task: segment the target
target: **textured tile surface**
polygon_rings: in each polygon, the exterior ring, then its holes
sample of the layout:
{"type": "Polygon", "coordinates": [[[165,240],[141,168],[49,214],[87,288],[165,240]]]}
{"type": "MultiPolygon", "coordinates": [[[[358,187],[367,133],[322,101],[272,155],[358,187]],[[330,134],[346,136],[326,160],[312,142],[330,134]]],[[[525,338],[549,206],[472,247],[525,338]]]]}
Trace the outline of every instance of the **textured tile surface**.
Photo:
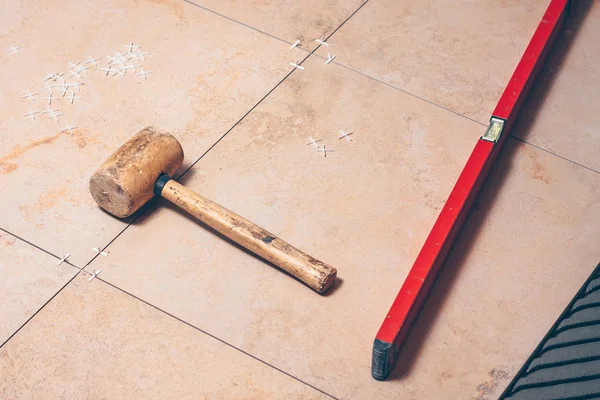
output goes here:
{"type": "Polygon", "coordinates": [[[412,368],[398,368],[392,377],[396,379],[405,374],[407,382],[422,383],[432,374],[440,379],[440,386],[426,389],[431,395],[416,396],[420,398],[438,398],[432,393],[448,393],[448,398],[496,399],[596,266],[600,256],[597,240],[600,234],[599,214],[600,179],[599,175],[514,139],[510,139],[483,192],[454,251],[445,266],[430,300],[423,312],[401,358],[408,365],[415,363],[412,368]]]}
{"type": "Polygon", "coordinates": [[[311,49],[319,45],[313,40],[328,36],[356,10],[363,4],[365,0],[332,0],[324,1],[314,0],[293,2],[284,0],[239,1],[235,0],[192,0],[191,2],[197,4],[269,34],[291,43],[300,40],[302,48],[311,49]]]}
{"type": "MultiPolygon", "coordinates": [[[[596,240],[600,235],[599,175],[511,138],[389,381],[376,383],[370,376],[371,341],[483,127],[482,126],[334,64],[311,58],[187,174],[183,183],[256,222],[309,253],[340,269],[338,285],[324,298],[281,272],[239,249],[163,201],[117,239],[109,257],[99,257],[87,269],[102,269],[102,278],[339,398],[496,398],[600,259],[596,240]],[[326,158],[306,144],[310,135],[334,149],[326,158]],[[337,139],[339,130],[354,131],[351,142],[337,139]]],[[[88,194],[86,179],[116,146],[148,123],[173,131],[188,150],[187,165],[196,158],[287,72],[290,53],[282,43],[182,2],[110,3],[65,3],[58,7],[11,6],[12,16],[0,16],[0,45],[24,44],[27,50],[16,56],[1,52],[0,62],[5,72],[0,99],[0,181],[8,189],[0,196],[0,227],[19,228],[35,242],[57,253],[71,252],[79,264],[94,255],[90,248],[108,242],[125,225],[98,211],[88,194]],[[32,122],[20,118],[30,104],[19,98],[46,70],[66,71],[66,63],[88,55],[110,54],[132,39],[153,53],[143,65],[154,72],[146,82],[131,76],[106,78],[91,70],[81,94],[82,102],[67,111],[59,124],[41,118],[32,122]],[[59,133],[65,122],[84,127],[73,134],[59,133]],[[82,15],[83,23],[72,25],[59,22],[82,15]],[[37,39],[41,32],[55,41],[37,39]]],[[[100,282],[79,278],[55,299],[0,351],[0,397],[128,398],[143,393],[159,398],[317,398],[320,393],[100,282]]],[[[546,6],[546,1],[459,4],[430,1],[429,6],[372,1],[332,38],[330,50],[337,61],[484,123],[546,6]]],[[[593,149],[586,136],[573,135],[592,151],[557,141],[563,120],[545,126],[541,118],[524,127],[522,137],[569,150],[563,155],[593,166],[593,149]]],[[[281,9],[264,20],[274,28],[316,36],[312,22],[287,28],[272,22],[281,9]]],[[[573,121],[573,133],[585,132],[594,121],[590,109],[573,121]]],[[[575,101],[557,79],[547,101],[575,101]]],[[[575,44],[566,62],[584,68],[575,44]]],[[[14,320],[19,307],[10,307],[0,317],[14,320]]],[[[588,18],[576,37],[582,41],[583,32],[593,32],[588,18]]],[[[53,284],[34,282],[35,296],[53,284]]],[[[237,11],[237,3],[213,3],[237,11]]],[[[595,99],[578,80],[584,98],[595,99]]],[[[13,282],[24,272],[18,263],[13,282]]],[[[568,107],[553,103],[565,115],[568,107]]]]}
{"type": "Polygon", "coordinates": [[[0,397],[5,399],[44,398],[115,398],[240,399],[311,399],[328,398],[319,392],[196,330],[100,281],[88,282],[86,275],[81,275],[62,292],[0,351],[0,397]]]}
{"type": "Polygon", "coordinates": [[[350,71],[314,58],[305,63],[306,69],[294,74],[195,166],[184,180],[185,184],[259,224],[293,244],[339,269],[340,285],[324,298],[281,272],[231,245],[164,202],[123,234],[111,249],[110,257],[97,260],[90,266],[101,270],[107,280],[248,351],[306,379],[335,396],[346,398],[368,398],[398,391],[396,384],[374,382],[370,376],[370,346],[380,320],[391,302],[482,129],[480,125],[350,71]],[[325,157],[306,144],[309,135],[336,151],[325,157]],[[352,141],[338,139],[340,129],[354,132],[352,141]],[[438,134],[452,125],[451,141],[438,134]]]}
{"type": "Polygon", "coordinates": [[[457,398],[468,392],[474,397],[501,387],[539,340],[599,258],[597,247],[600,185],[598,175],[532,147],[511,141],[487,192],[462,246],[465,257],[453,260],[446,269],[456,275],[450,286],[438,292],[438,311],[421,347],[412,369],[406,378],[376,383],[369,376],[371,340],[480,132],[481,126],[334,65],[325,66],[315,58],[280,87],[192,170],[183,182],[338,268],[342,284],[328,296],[322,298],[297,282],[219,238],[173,208],[162,204],[117,240],[110,257],[98,261],[106,279],[339,397],[365,398],[392,395],[401,388],[408,398],[457,398]],[[305,145],[308,134],[335,150],[326,159],[305,145]],[[337,139],[339,127],[354,131],[352,142],[337,139]],[[451,141],[437,134],[452,125],[451,141]],[[459,361],[440,364],[439,359],[459,361]]]}
{"type": "Polygon", "coordinates": [[[5,341],[23,324],[72,277],[79,271],[71,266],[64,264],[57,266],[57,259],[43,252],[5,232],[0,231],[0,344],[5,341]]]}
{"type": "Polygon", "coordinates": [[[565,30],[557,41],[554,53],[545,67],[532,95],[531,106],[525,109],[523,128],[515,134],[534,144],[600,172],[600,115],[597,111],[600,103],[600,77],[597,71],[600,58],[600,48],[597,43],[600,36],[600,1],[581,1],[574,2],[565,30]]]}
{"type": "Polygon", "coordinates": [[[337,55],[335,62],[350,67],[454,111],[486,124],[495,105],[528,43],[548,4],[548,0],[509,1],[493,2],[481,0],[462,2],[439,0],[416,2],[400,2],[392,0],[370,1],[329,40],[331,47],[319,49],[318,53],[326,57],[326,52],[337,55]]]}
{"type": "Polygon", "coordinates": [[[107,244],[125,225],[98,210],[87,190],[89,177],[108,155],[132,135],[147,125],[153,125],[171,132],[180,139],[186,151],[186,165],[195,160],[291,70],[286,47],[276,40],[181,1],[176,0],[153,3],[114,0],[110,2],[62,2],[58,5],[34,4],[17,11],[26,18],[12,24],[10,32],[0,39],[1,54],[0,129],[0,184],[5,188],[0,200],[0,225],[57,254],[71,252],[73,262],[81,266],[95,254],[89,248],[107,244]],[[39,91],[46,72],[67,72],[70,62],[84,61],[88,55],[103,57],[98,68],[108,65],[107,55],[127,50],[122,46],[132,40],[150,53],[141,65],[152,73],[147,80],[132,74],[105,77],[102,70],[91,68],[81,78],[85,84],[77,94],[81,99],[70,105],[63,97],[52,104],[63,112],[58,123],[40,114],[33,120],[22,117],[29,110],[45,109],[45,91],[32,101],[20,98],[29,87],[32,92],[39,91]],[[4,51],[11,43],[24,45],[19,56],[4,51]],[[63,130],[67,124],[80,127],[71,133],[63,130]]]}
{"type": "MultiPolygon", "coordinates": [[[[237,168],[217,172],[206,165],[207,175],[199,174],[188,183],[271,228],[276,233],[339,268],[342,284],[327,297],[320,297],[288,277],[222,241],[213,238],[203,228],[171,209],[156,210],[140,226],[133,229],[115,245],[116,258],[99,260],[105,278],[260,357],[341,398],[369,398],[396,395],[400,389],[406,398],[468,398],[495,399],[593,268],[600,256],[597,248],[600,183],[598,175],[525,144],[511,140],[484,194],[439,282],[401,358],[400,366],[388,382],[374,382],[369,376],[371,341],[415,254],[423,239],[417,235],[411,240],[404,235],[405,230],[419,231],[419,225],[405,216],[419,212],[417,206],[406,204],[404,213],[377,202],[371,210],[358,206],[359,193],[353,197],[340,185],[322,195],[299,170],[282,160],[272,159],[250,169],[243,160],[237,168]],[[247,184],[267,177],[270,183],[255,183],[256,191],[242,185],[243,196],[232,193],[227,176],[235,176],[247,184]],[[219,183],[207,176],[212,173],[221,173],[219,183]],[[272,171],[283,171],[276,181],[272,171]],[[300,213],[302,218],[282,218],[300,213]],[[173,231],[181,238],[175,242],[173,231]]],[[[239,147],[229,147],[226,152],[243,159],[262,152],[256,142],[254,152],[247,147],[253,142],[251,134],[239,147]]],[[[330,164],[320,164],[320,181],[331,182],[330,164]]],[[[374,198],[381,198],[376,183],[370,187],[374,198]]],[[[310,160],[305,160],[304,169],[312,169],[310,160]]],[[[404,197],[396,194],[389,197],[399,201],[404,197]]]]}

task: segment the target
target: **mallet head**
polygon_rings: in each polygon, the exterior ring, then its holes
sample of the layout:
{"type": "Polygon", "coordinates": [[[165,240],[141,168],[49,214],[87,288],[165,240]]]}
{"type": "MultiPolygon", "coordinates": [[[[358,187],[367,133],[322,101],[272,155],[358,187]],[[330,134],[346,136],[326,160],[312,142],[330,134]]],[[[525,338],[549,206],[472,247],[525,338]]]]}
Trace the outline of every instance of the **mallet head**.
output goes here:
{"type": "Polygon", "coordinates": [[[152,127],[147,127],[135,135],[125,143],[103,163],[90,179],[89,189],[95,201],[106,211],[120,218],[128,217],[154,196],[155,183],[162,172],[171,176],[181,167],[184,155],[183,150],[177,139],[168,133],[159,131],[152,127]]]}

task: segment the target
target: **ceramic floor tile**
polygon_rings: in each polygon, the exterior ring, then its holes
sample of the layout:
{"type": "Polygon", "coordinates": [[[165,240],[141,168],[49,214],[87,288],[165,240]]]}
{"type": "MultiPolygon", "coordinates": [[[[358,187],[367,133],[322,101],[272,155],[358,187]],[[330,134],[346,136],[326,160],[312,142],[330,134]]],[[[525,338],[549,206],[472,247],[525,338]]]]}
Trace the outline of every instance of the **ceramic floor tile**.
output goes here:
{"type": "Polygon", "coordinates": [[[482,126],[336,65],[325,66],[319,58],[310,58],[301,72],[293,74],[185,176],[183,183],[257,223],[339,270],[338,286],[325,298],[274,268],[236,248],[164,202],[137,221],[110,248],[110,257],[95,260],[88,268],[101,269],[104,279],[252,353],[262,356],[288,372],[307,378],[312,384],[342,398],[372,398],[375,394],[398,391],[398,386],[376,383],[370,377],[370,348],[376,329],[418,252],[463,165],[483,130],[482,126]],[[309,135],[335,151],[325,157],[307,144],[309,135]],[[340,129],[353,132],[351,141],[338,138],[340,129]]]}
{"type": "Polygon", "coordinates": [[[218,399],[315,399],[328,397],[300,382],[190,327],[100,281],[89,282],[85,274],[78,277],[51,302],[28,324],[0,350],[0,396],[4,399],[53,398],[85,398],[218,399]]]}
{"type": "MultiPolygon", "coordinates": [[[[402,392],[404,398],[468,398],[495,399],[600,259],[597,245],[600,186],[599,175],[520,142],[511,139],[486,190],[439,282],[400,361],[406,365],[397,369],[388,382],[376,382],[369,376],[371,342],[412,261],[406,254],[422,243],[422,237],[406,238],[402,231],[419,229],[415,221],[404,221],[406,214],[420,213],[415,205],[406,204],[403,211],[394,210],[394,204],[407,200],[406,181],[386,179],[406,189],[392,194],[385,205],[376,201],[371,210],[357,206],[357,199],[369,196],[365,193],[348,194],[344,185],[332,186],[327,194],[315,189],[303,170],[312,170],[312,160],[306,158],[301,169],[272,158],[253,168],[242,161],[240,168],[220,173],[205,165],[208,174],[220,174],[221,180],[200,173],[188,182],[194,189],[203,189],[272,229],[283,237],[339,268],[342,283],[328,296],[322,298],[286,276],[221,241],[215,240],[203,228],[171,209],[157,210],[115,245],[116,258],[99,260],[106,278],[328,392],[342,398],[392,397],[402,392]],[[237,175],[241,194],[231,193],[235,180],[229,175],[237,175]]],[[[266,142],[254,141],[249,133],[247,141],[223,150],[221,157],[252,158],[266,142]]],[[[322,174],[316,180],[332,183],[331,164],[319,164],[322,174]]],[[[373,199],[380,198],[380,186],[373,177],[373,199]]]]}
{"type": "Polygon", "coordinates": [[[57,259],[5,232],[0,230],[0,344],[2,344],[69,280],[79,271],[74,267],[64,264],[57,266],[57,259]]]}
{"type": "Polygon", "coordinates": [[[421,398],[435,398],[434,392],[447,393],[447,398],[497,399],[513,377],[598,263],[600,256],[597,240],[600,234],[599,214],[600,175],[514,139],[509,140],[449,260],[446,264],[431,297],[400,359],[413,367],[398,368],[391,378],[416,385],[428,379],[430,374],[439,379],[440,386],[427,388],[421,398]]]}
{"type": "Polygon", "coordinates": [[[87,183],[94,170],[124,141],[146,126],[153,125],[173,133],[184,145],[187,166],[205,151],[290,71],[288,47],[276,40],[182,1],[136,2],[117,0],[102,2],[68,0],[59,4],[33,4],[18,10],[23,19],[12,24],[10,31],[0,39],[0,66],[2,70],[0,98],[0,180],[3,190],[0,200],[0,226],[9,230],[56,254],[69,252],[75,265],[82,266],[94,255],[90,247],[106,245],[126,224],[100,211],[88,193],[87,183]],[[63,112],[59,123],[39,113],[34,120],[22,116],[30,109],[45,110],[47,91],[35,96],[33,101],[22,98],[28,88],[34,93],[42,89],[45,73],[68,72],[68,62],[86,61],[88,55],[101,58],[98,68],[90,68],[81,75],[81,91],[71,88],[79,98],[72,106],[55,88],[53,106],[63,112]],[[108,66],[108,55],[128,51],[123,45],[133,40],[145,52],[150,52],[145,59],[137,61],[145,70],[153,72],[145,79],[129,72],[124,76],[105,76],[99,68],[108,66]],[[4,51],[11,43],[23,46],[18,55],[4,51]],[[80,127],[71,132],[65,131],[67,124],[80,127]]]}
{"type": "Polygon", "coordinates": [[[530,122],[516,134],[527,141],[600,172],[600,115],[597,111],[600,100],[600,78],[597,72],[597,66],[600,62],[600,49],[597,44],[600,33],[600,1],[575,1],[567,23],[555,46],[553,54],[546,66],[531,96],[533,107],[525,109],[525,119],[530,122]],[[533,115],[527,112],[531,109],[537,112],[533,115]]]}
{"type": "Polygon", "coordinates": [[[313,49],[318,45],[315,40],[328,36],[361,6],[366,0],[329,0],[325,2],[317,0],[294,2],[284,0],[250,1],[222,0],[191,0],[190,2],[202,6],[290,43],[300,40],[302,48],[313,49]]]}
{"type": "Polygon", "coordinates": [[[464,2],[437,0],[417,2],[400,2],[393,0],[383,0],[369,2],[329,39],[330,47],[317,49],[319,54],[325,57],[327,52],[337,55],[335,61],[487,125],[491,114],[511,75],[548,5],[549,0],[513,0],[498,2],[479,0],[464,2]]]}

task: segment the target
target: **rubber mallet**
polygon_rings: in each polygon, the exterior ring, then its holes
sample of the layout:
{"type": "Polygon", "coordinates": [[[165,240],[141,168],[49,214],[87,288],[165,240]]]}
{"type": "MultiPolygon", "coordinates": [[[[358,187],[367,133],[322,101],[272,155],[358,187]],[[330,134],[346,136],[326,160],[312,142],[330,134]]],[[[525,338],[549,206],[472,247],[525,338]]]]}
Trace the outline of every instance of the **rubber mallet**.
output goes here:
{"type": "Polygon", "coordinates": [[[299,250],[248,220],[181,185],[170,177],[181,167],[184,156],[182,147],[175,137],[168,133],[159,131],[150,126],[135,135],[106,160],[90,179],[89,189],[94,199],[104,210],[120,218],[128,217],[156,195],[163,197],[230,239],[297,278],[319,293],[325,293],[334,282],[337,270],[299,250]]]}

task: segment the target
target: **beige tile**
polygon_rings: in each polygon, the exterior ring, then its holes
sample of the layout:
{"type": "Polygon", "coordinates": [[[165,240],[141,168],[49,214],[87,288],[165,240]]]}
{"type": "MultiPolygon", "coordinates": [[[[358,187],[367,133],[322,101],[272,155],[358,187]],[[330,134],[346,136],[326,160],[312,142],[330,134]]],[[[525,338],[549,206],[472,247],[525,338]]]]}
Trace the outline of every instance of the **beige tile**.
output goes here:
{"type": "Polygon", "coordinates": [[[300,40],[303,48],[312,49],[319,45],[313,40],[328,36],[359,8],[366,0],[329,0],[325,2],[317,0],[290,2],[283,0],[240,1],[234,0],[194,0],[190,2],[202,6],[290,43],[300,40]]]}
{"type": "Polygon", "coordinates": [[[398,368],[392,377],[406,383],[417,390],[421,398],[437,398],[437,393],[447,393],[447,398],[497,399],[513,377],[598,263],[600,256],[597,240],[600,234],[599,214],[600,179],[599,175],[516,140],[510,139],[451,257],[445,266],[429,303],[425,308],[401,358],[410,368],[398,368]],[[439,379],[440,385],[422,388],[416,385],[434,378],[439,379]]]}
{"type": "MultiPolygon", "coordinates": [[[[310,178],[287,161],[271,158],[252,168],[242,161],[238,169],[231,164],[212,179],[200,172],[187,183],[196,189],[203,189],[309,251],[338,267],[343,283],[330,295],[322,298],[287,277],[205,232],[202,228],[171,209],[155,210],[143,223],[121,237],[115,246],[116,258],[99,260],[105,278],[328,392],[342,398],[394,397],[401,391],[404,398],[496,398],[528,356],[596,264],[600,256],[597,245],[600,185],[599,175],[512,139],[438,284],[400,360],[407,366],[396,369],[390,381],[377,383],[369,375],[371,343],[375,333],[405,275],[414,255],[406,255],[422,244],[422,237],[407,238],[401,231],[420,228],[404,216],[420,212],[416,206],[406,204],[403,213],[394,208],[409,196],[393,192],[383,205],[380,182],[404,182],[392,177],[372,177],[372,209],[356,206],[356,199],[369,197],[367,193],[348,193],[346,187],[359,183],[346,178],[347,186],[339,183],[324,194],[314,189],[310,178]],[[230,189],[235,181],[230,175],[236,175],[242,183],[236,191],[230,189]],[[346,213],[334,211],[337,204],[346,213]]],[[[249,132],[242,132],[215,156],[257,159],[257,152],[267,157],[249,132]],[[243,135],[249,137],[238,147],[232,141],[243,135]]],[[[318,181],[336,182],[330,175],[332,164],[322,164],[318,181]]],[[[312,172],[311,159],[304,159],[304,168],[312,172]]],[[[207,175],[213,172],[206,159],[207,175]]]]}
{"type": "Polygon", "coordinates": [[[85,275],[80,275],[9,342],[0,351],[0,395],[3,399],[58,398],[70,399],[77,398],[116,398],[239,399],[314,399],[327,397],[306,385],[200,332],[98,280],[89,282],[85,275]]]}
{"type": "Polygon", "coordinates": [[[4,343],[23,324],[71,278],[77,273],[77,269],[66,264],[57,266],[57,259],[3,231],[0,231],[0,344],[4,343]]]}
{"type": "Polygon", "coordinates": [[[125,232],[110,248],[111,255],[88,266],[101,270],[104,279],[246,350],[342,398],[368,398],[399,391],[399,385],[375,383],[370,376],[370,354],[373,337],[463,165],[482,130],[482,126],[336,65],[325,66],[317,57],[306,62],[306,69],[286,80],[226,138],[200,161],[184,179],[185,184],[261,225],[309,253],[338,268],[341,285],[325,298],[270,266],[226,242],[164,202],[125,232]],[[309,135],[335,150],[325,158],[306,144],[309,135]],[[338,130],[353,131],[352,141],[338,140],[338,130]]]}
{"type": "Polygon", "coordinates": [[[548,4],[547,0],[512,0],[497,2],[478,0],[463,2],[440,0],[413,2],[400,2],[393,0],[370,1],[329,40],[331,47],[319,49],[317,53],[326,57],[326,52],[337,55],[336,62],[357,70],[456,112],[486,124],[500,96],[539,22],[548,4]]]}
{"type": "Polygon", "coordinates": [[[74,263],[83,266],[94,254],[90,248],[107,244],[125,225],[99,210],[86,189],[89,177],[108,155],[129,137],[147,125],[154,125],[171,132],[180,139],[186,152],[186,166],[193,162],[291,70],[288,49],[276,40],[181,1],[135,2],[120,0],[100,2],[70,0],[59,4],[31,4],[18,15],[28,15],[0,39],[0,48],[5,49],[11,43],[24,44],[20,55],[15,55],[2,51],[0,65],[2,69],[0,103],[6,106],[0,108],[0,180],[3,190],[0,200],[0,225],[57,254],[70,252],[74,263]],[[84,61],[88,55],[103,57],[100,66],[107,66],[107,56],[126,49],[122,46],[132,40],[151,54],[140,64],[152,73],[147,80],[131,74],[105,77],[101,70],[90,68],[81,80],[86,83],[77,94],[82,98],[72,105],[60,98],[55,104],[64,114],[58,123],[38,114],[36,121],[22,117],[29,108],[42,110],[45,103],[41,94],[32,101],[20,98],[28,87],[34,92],[41,89],[45,72],[66,72],[69,62],[84,61]],[[62,131],[67,124],[80,127],[72,133],[62,131]]]}
{"type": "Polygon", "coordinates": [[[600,103],[600,78],[597,73],[597,66],[600,62],[600,50],[597,43],[600,32],[600,1],[574,2],[566,27],[556,43],[554,53],[546,65],[531,97],[532,101],[530,106],[525,108],[522,120],[522,129],[515,133],[529,142],[600,172],[600,115],[597,111],[600,103]]]}

